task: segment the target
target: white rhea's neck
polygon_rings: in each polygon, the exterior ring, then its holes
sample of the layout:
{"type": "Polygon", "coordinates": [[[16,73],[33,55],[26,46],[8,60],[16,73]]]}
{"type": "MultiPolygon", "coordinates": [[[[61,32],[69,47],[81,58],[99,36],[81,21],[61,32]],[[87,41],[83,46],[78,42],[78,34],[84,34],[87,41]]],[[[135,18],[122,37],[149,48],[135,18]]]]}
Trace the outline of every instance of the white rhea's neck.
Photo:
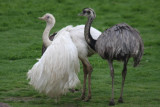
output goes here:
{"type": "Polygon", "coordinates": [[[55,23],[49,24],[51,23],[47,23],[46,27],[43,33],[42,39],[45,46],[45,47],[49,47],[47,46],[51,45],[52,42],[49,38],[50,30],[53,28],[54,24],[55,23]]]}

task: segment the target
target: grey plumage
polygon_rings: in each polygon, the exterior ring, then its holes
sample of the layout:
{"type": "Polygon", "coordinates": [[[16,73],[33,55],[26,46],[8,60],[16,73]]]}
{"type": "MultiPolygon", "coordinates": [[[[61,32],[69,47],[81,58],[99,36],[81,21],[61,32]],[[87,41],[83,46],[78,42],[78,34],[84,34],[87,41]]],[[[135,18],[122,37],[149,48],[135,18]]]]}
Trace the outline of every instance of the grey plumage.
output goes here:
{"type": "Polygon", "coordinates": [[[123,24],[118,24],[104,31],[97,40],[96,45],[95,43],[95,48],[98,53],[103,59],[116,60],[122,60],[122,61],[127,57],[133,57],[134,61],[134,66],[136,66],[138,65],[143,54],[143,47],[144,49],[143,43],[138,31],[134,29],[130,26],[128,24],[122,23],[123,24]]]}
{"type": "Polygon", "coordinates": [[[85,38],[88,45],[94,50],[104,59],[108,60],[109,66],[111,72],[112,82],[112,96],[111,100],[109,104],[112,105],[114,105],[115,104],[114,99],[114,73],[113,60],[119,60],[123,61],[124,65],[123,64],[122,77],[123,77],[122,82],[121,94],[119,99],[118,102],[122,103],[123,101],[123,97],[122,99],[123,94],[123,90],[125,79],[127,72],[127,64],[130,57],[133,57],[134,61],[134,67],[138,65],[140,61],[143,54],[144,47],[143,42],[138,31],[127,24],[123,23],[122,24],[118,24],[112,27],[107,29],[101,34],[97,40],[95,40],[93,39],[91,34],[90,33],[90,27],[92,23],[96,16],[94,10],[90,8],[85,8],[81,14],[79,15],[88,17],[88,20],[85,26],[85,38]]]}

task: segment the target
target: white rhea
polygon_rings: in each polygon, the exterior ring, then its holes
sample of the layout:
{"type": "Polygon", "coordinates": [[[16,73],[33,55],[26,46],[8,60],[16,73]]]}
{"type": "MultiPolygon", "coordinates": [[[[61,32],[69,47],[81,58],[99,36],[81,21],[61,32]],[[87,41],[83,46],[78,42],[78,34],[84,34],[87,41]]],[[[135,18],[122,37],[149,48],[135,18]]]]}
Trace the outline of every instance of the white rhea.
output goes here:
{"type": "MultiPolygon", "coordinates": [[[[65,93],[61,90],[65,90],[66,93],[68,88],[74,88],[79,82],[79,80],[77,76],[77,73],[79,69],[79,65],[77,64],[78,58],[77,61],[65,60],[66,58],[66,54],[72,53],[71,58],[73,54],[73,56],[76,56],[76,52],[73,52],[73,49],[70,49],[69,51],[69,47],[67,47],[67,48],[69,52],[60,52],[61,47],[59,46],[69,46],[63,43],[65,42],[57,38],[61,38],[58,36],[63,36],[62,33],[59,33],[61,30],[57,33],[55,33],[51,36],[49,36],[50,31],[54,25],[55,23],[55,19],[53,15],[48,13],[38,19],[45,20],[47,24],[42,37],[43,43],[43,47],[42,52],[43,56],[42,57],[39,61],[41,61],[44,56],[53,57],[55,57],[53,58],[50,58],[50,62],[52,63],[43,63],[45,66],[46,67],[57,69],[59,67],[61,67],[61,65],[57,65],[61,62],[62,63],[63,62],[67,69],[67,65],[68,66],[68,70],[72,70],[73,65],[76,65],[75,68],[74,67],[76,73],[72,72],[71,71],[69,77],[68,81],[65,81],[65,83],[70,85],[65,85],[63,79],[56,80],[52,80],[51,77],[50,73],[47,74],[42,77],[46,78],[50,77],[50,78],[45,80],[46,81],[42,83],[38,83],[42,81],[43,81],[43,79],[36,82],[34,82],[34,79],[39,78],[32,73],[28,73],[28,77],[31,79],[30,84],[34,86],[35,88],[41,92],[43,92],[50,96],[55,97],[56,97],[65,93]],[[52,53],[51,46],[55,41],[59,42],[59,45],[55,45],[57,50],[53,51],[56,53],[52,54],[52,53]],[[55,86],[55,84],[49,84],[47,83],[54,82],[58,83],[56,85],[63,87],[62,89],[57,88],[55,86]],[[51,89],[55,88],[58,90],[57,91],[59,90],[59,94],[54,90],[51,89]],[[59,57],[61,57],[55,61],[54,58],[59,57]],[[48,94],[48,89],[51,92],[49,93],[48,94]],[[46,85],[49,87],[48,88],[44,86],[46,85]],[[64,63],[69,63],[67,64],[64,63]],[[43,85],[38,85],[41,84],[43,85]],[[53,43],[52,41],[53,39],[53,43]],[[31,77],[32,75],[32,79],[31,77]]],[[[84,81],[83,86],[87,85],[86,84],[87,75],[92,72],[92,67],[90,63],[89,62],[87,57],[90,56],[95,53],[87,44],[84,37],[84,31],[85,25],[79,25],[75,27],[69,26],[67,26],[64,30],[63,28],[63,32],[69,32],[69,35],[66,37],[70,36],[69,38],[64,41],[69,41],[69,39],[70,37],[72,41],[72,45],[70,42],[70,46],[72,47],[76,46],[76,48],[78,52],[78,56],[81,61],[83,65],[84,77],[84,81]]],[[[96,29],[92,27],[91,28],[91,32],[94,39],[97,39],[101,32],[96,29]]],[[[52,72],[51,69],[47,69],[51,71],[43,71],[44,73],[47,72],[52,72]]],[[[84,93],[86,91],[83,91],[82,96],[84,93]]],[[[83,95],[81,98],[82,99],[84,99],[83,95]]],[[[59,74],[59,71],[57,71],[57,74],[59,74]]],[[[65,71],[61,72],[63,73],[67,72],[65,71]]],[[[42,62],[46,60],[47,61],[45,58],[42,62]]],[[[89,90],[89,94],[91,91],[92,90],[89,90]]],[[[39,69],[37,66],[36,69],[39,69]]],[[[63,70],[65,69],[61,69],[61,71],[63,70]]],[[[87,78],[91,78],[90,76],[87,78]]],[[[43,67],[44,66],[40,67],[43,68],[43,67]]],[[[55,47],[54,48],[52,48],[53,50],[55,47]]]]}
{"type": "MultiPolygon", "coordinates": [[[[73,43],[69,32],[67,30],[71,29],[72,28],[71,26],[67,26],[58,32],[53,42],[51,42],[46,51],[43,55],[27,74],[30,81],[29,83],[37,90],[42,93],[44,93],[49,96],[52,97],[56,98],[66,93],[71,88],[75,88],[78,83],[80,83],[77,74],[79,72],[80,64],[79,66],[78,52],[76,47],[73,43]]],[[[47,33],[50,31],[45,30],[44,34],[42,35],[45,35],[45,31],[47,33]]],[[[49,29],[47,28],[51,29],[51,28],[47,26],[46,28],[49,29]]],[[[48,41],[46,38],[45,41],[48,41]]],[[[47,24],[47,25],[51,26],[48,24],[47,24]]]]}
{"type": "MultiPolygon", "coordinates": [[[[90,48],[87,43],[84,36],[84,31],[85,25],[78,25],[69,30],[69,32],[73,42],[77,48],[78,52],[78,56],[81,61],[83,65],[84,78],[83,87],[82,95],[80,99],[82,99],[82,101],[85,97],[84,96],[86,88],[86,81],[88,75],[88,96],[85,100],[86,101],[88,101],[91,97],[91,81],[90,81],[91,79],[92,67],[89,61],[88,62],[88,57],[94,54],[96,52],[90,48]]],[[[101,32],[98,30],[92,27],[91,27],[90,31],[92,35],[92,37],[96,40],[99,36],[100,34],[101,36],[101,32]]],[[[49,17],[51,18],[50,21],[52,20],[55,24],[55,19],[52,14],[45,14],[44,16],[39,19],[41,19],[47,21],[45,22],[49,22],[43,17],[49,17]]],[[[48,35],[43,35],[43,38],[42,39],[46,38],[47,39],[53,40],[55,35],[56,36],[57,36],[55,32],[54,34],[50,36],[47,34],[48,35]]],[[[44,53],[47,47],[46,45],[45,47],[45,45],[47,41],[43,40],[42,54],[44,53]]],[[[52,24],[54,25],[53,22],[52,24]]]]}

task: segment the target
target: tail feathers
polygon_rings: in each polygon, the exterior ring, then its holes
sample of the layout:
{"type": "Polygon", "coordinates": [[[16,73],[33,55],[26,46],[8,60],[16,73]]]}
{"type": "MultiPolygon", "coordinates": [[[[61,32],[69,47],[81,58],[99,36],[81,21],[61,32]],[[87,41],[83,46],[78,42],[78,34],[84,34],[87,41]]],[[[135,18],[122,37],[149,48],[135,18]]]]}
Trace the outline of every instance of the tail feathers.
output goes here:
{"type": "Polygon", "coordinates": [[[137,67],[139,65],[140,61],[140,59],[138,58],[134,58],[134,62],[133,67],[137,67]]]}
{"type": "Polygon", "coordinates": [[[143,48],[142,46],[138,54],[139,55],[134,56],[133,58],[134,62],[133,67],[139,66],[137,65],[139,64],[141,59],[143,55],[143,48]]]}

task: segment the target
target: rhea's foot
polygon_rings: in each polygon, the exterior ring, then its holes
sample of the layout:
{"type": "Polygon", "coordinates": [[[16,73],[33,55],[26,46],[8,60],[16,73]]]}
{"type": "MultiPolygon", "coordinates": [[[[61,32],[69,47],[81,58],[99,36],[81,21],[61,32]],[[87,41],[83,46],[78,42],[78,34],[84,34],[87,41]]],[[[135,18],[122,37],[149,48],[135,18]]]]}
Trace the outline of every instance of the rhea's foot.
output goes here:
{"type": "Polygon", "coordinates": [[[123,98],[121,96],[118,101],[119,103],[123,103],[123,98]]]}
{"type": "Polygon", "coordinates": [[[111,100],[109,104],[110,106],[114,106],[115,104],[114,99],[111,99],[111,100]]]}
{"type": "Polygon", "coordinates": [[[87,102],[91,99],[91,96],[89,96],[82,101],[87,102]]]}
{"type": "Polygon", "coordinates": [[[73,93],[75,92],[75,89],[69,89],[70,92],[73,93]]]}
{"type": "Polygon", "coordinates": [[[75,100],[84,100],[85,99],[85,95],[83,95],[79,98],[75,98],[75,100]]]}

